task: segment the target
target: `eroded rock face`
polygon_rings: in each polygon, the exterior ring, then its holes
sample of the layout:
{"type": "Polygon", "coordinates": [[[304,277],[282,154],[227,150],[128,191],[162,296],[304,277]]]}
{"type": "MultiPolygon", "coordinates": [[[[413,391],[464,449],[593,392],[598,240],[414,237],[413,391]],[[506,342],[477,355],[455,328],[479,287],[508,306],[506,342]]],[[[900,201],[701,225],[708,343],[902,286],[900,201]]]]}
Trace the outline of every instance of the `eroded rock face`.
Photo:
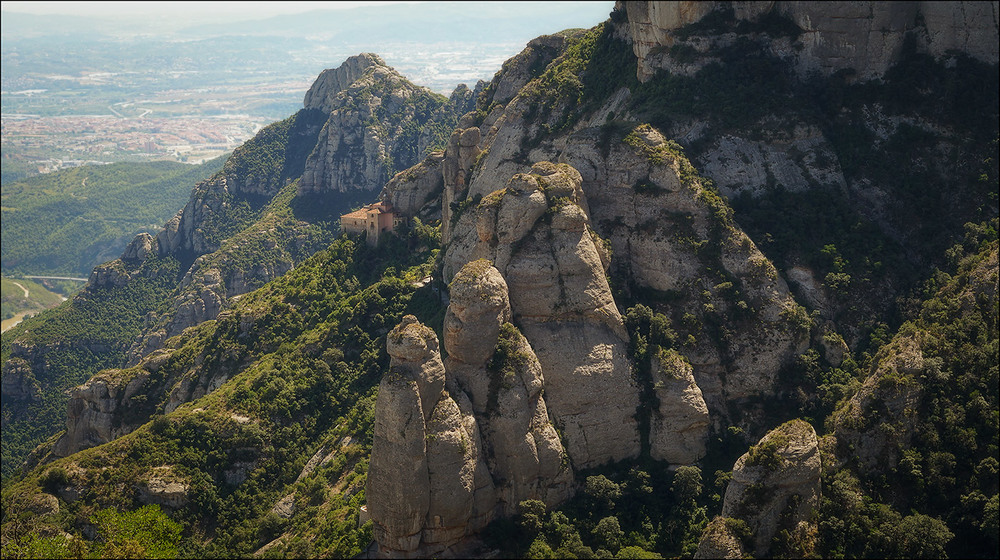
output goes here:
{"type": "Polygon", "coordinates": [[[690,363],[677,352],[666,352],[651,361],[655,394],[660,404],[650,423],[650,454],[654,459],[663,460],[676,465],[689,465],[704,457],[709,433],[709,411],[700,389],[695,381],[690,363]]]}
{"type": "Polygon", "coordinates": [[[374,66],[385,66],[384,60],[372,53],[362,53],[358,55],[349,57],[342,65],[335,69],[327,69],[322,72],[312,85],[305,95],[303,104],[306,109],[318,109],[327,114],[333,110],[336,96],[364,75],[365,71],[374,66]]]}
{"type": "Polygon", "coordinates": [[[733,478],[726,491],[723,504],[722,516],[741,519],[749,526],[754,540],[753,556],[767,557],[773,538],[779,530],[816,532],[816,520],[811,518],[811,511],[818,510],[821,496],[821,462],[816,433],[812,426],[801,420],[792,420],[767,433],[750,451],[739,458],[733,467],[733,478]]]}
{"type": "Polygon", "coordinates": [[[445,157],[444,152],[436,151],[430,154],[420,163],[395,175],[384,187],[379,198],[389,202],[395,210],[408,216],[415,216],[419,215],[427,219],[440,219],[442,206],[440,200],[444,185],[441,167],[445,157]]]}
{"type": "Polygon", "coordinates": [[[445,389],[445,370],[440,356],[436,335],[412,316],[408,316],[388,335],[387,348],[391,358],[390,369],[380,384],[375,413],[375,432],[366,492],[376,540],[382,555],[415,557],[441,553],[459,544],[464,537],[480,530],[491,520],[496,499],[492,481],[484,461],[479,431],[467,397],[457,388],[445,389]]]}
{"type": "Polygon", "coordinates": [[[599,132],[594,129],[584,129],[567,138],[563,157],[579,171],[595,228],[610,244],[614,274],[645,288],[680,296],[673,305],[708,322],[713,311],[741,319],[740,324],[724,342],[701,334],[693,347],[682,348],[714,419],[726,417],[726,401],[771,393],[780,367],[806,348],[809,333],[789,320],[796,303],[776,269],[735,222],[721,218],[711,199],[681,154],[680,149],[651,127],[641,125],[611,144],[605,154],[599,147],[599,132]],[[714,266],[705,263],[699,243],[717,247],[718,261],[714,266]],[[709,269],[726,270],[727,280],[709,269]],[[706,314],[705,294],[712,300],[706,314]]]}
{"type": "Polygon", "coordinates": [[[143,232],[135,237],[126,247],[120,258],[126,263],[134,266],[142,263],[146,258],[157,250],[157,242],[150,234],[143,232]]]}
{"type": "Polygon", "coordinates": [[[989,63],[998,61],[998,2],[792,2],[773,2],[616,2],[616,9],[626,14],[634,51],[639,61],[638,78],[646,81],[664,66],[665,58],[658,56],[658,47],[671,47],[677,40],[676,31],[720,9],[731,9],[736,20],[755,22],[770,13],[791,19],[803,32],[797,39],[801,49],[787,49],[792,56],[797,70],[803,75],[813,69],[830,75],[840,69],[853,69],[862,80],[880,76],[897,60],[908,32],[916,31],[922,48],[934,56],[942,56],[950,50],[957,50],[989,63]]]}
{"type": "Polygon", "coordinates": [[[785,138],[772,138],[768,140],[756,140],[730,135],[723,136],[717,140],[702,159],[701,171],[712,178],[721,193],[731,198],[745,191],[757,196],[776,183],[792,193],[810,189],[816,185],[833,185],[841,189],[846,188],[846,183],[833,147],[816,126],[796,126],[785,138]]]}
{"type": "Polygon", "coordinates": [[[232,198],[227,179],[224,175],[219,174],[214,177],[195,186],[189,201],[181,211],[165,224],[163,229],[156,236],[158,252],[161,257],[186,253],[201,255],[218,249],[218,241],[209,239],[201,226],[224,215],[231,203],[232,198]]]}
{"type": "Polygon", "coordinates": [[[488,259],[503,276],[509,289],[511,310],[540,363],[545,377],[546,402],[552,421],[564,431],[569,455],[577,468],[585,468],[638,455],[639,439],[634,413],[638,403],[638,389],[632,378],[627,353],[627,336],[604,273],[608,256],[590,228],[579,173],[569,165],[539,162],[527,173],[514,175],[503,189],[495,190],[459,217],[443,268],[446,278],[452,277],[467,262],[482,258],[488,259]]]}
{"type": "Polygon", "coordinates": [[[29,402],[38,398],[41,393],[41,387],[34,375],[31,365],[24,359],[16,357],[11,357],[2,365],[2,384],[0,390],[4,402],[13,401],[29,402]]]}
{"type": "Polygon", "coordinates": [[[744,558],[745,553],[742,541],[728,525],[734,520],[719,516],[711,521],[702,534],[697,551],[693,557],[697,559],[737,559],[744,558]]]}
{"type": "Polygon", "coordinates": [[[189,495],[190,485],[184,480],[175,474],[171,466],[161,466],[153,469],[146,479],[136,485],[139,501],[144,504],[155,504],[172,509],[178,509],[184,507],[189,501],[189,495]]]}
{"type": "Polygon", "coordinates": [[[544,35],[531,40],[521,52],[505,62],[502,68],[494,78],[490,86],[493,103],[506,104],[532,79],[540,75],[547,65],[565,50],[567,37],[561,34],[554,35],[544,35]]]}
{"type": "Polygon", "coordinates": [[[832,418],[839,445],[843,449],[852,449],[850,456],[857,459],[860,468],[879,471],[898,463],[900,450],[907,447],[917,428],[917,412],[923,393],[922,384],[916,380],[929,366],[923,355],[922,344],[926,333],[917,332],[912,335],[897,337],[881,349],[876,357],[878,364],[874,373],[866,378],[858,392],[850,398],[847,405],[835,412],[832,418]],[[878,427],[887,425],[895,428],[889,431],[878,427]],[[878,412],[873,411],[876,404],[878,412]]]}
{"type": "Polygon", "coordinates": [[[480,129],[475,127],[464,129],[458,128],[451,135],[448,146],[445,152],[442,170],[443,184],[442,217],[442,239],[446,241],[451,237],[452,218],[454,212],[453,205],[467,195],[467,180],[471,175],[473,166],[481,151],[478,145],[480,141],[480,129]]]}
{"type": "MultiPolygon", "coordinates": [[[[869,472],[887,472],[899,463],[901,451],[907,449],[921,428],[919,412],[921,405],[927,398],[924,388],[928,382],[943,382],[942,365],[933,348],[937,343],[935,333],[922,330],[899,333],[887,344],[880,348],[875,358],[875,372],[866,378],[861,387],[849,400],[846,406],[839,408],[831,417],[833,432],[836,438],[837,462],[857,461],[859,468],[869,472]]],[[[954,297],[961,302],[960,314],[978,316],[982,309],[996,309],[1000,283],[1000,253],[994,248],[968,272],[968,281],[954,297]]]]}
{"type": "Polygon", "coordinates": [[[557,433],[550,421],[542,394],[544,383],[541,367],[529,343],[509,321],[510,309],[506,283],[498,271],[485,259],[466,264],[451,283],[451,298],[445,321],[445,346],[449,354],[446,364],[448,373],[469,396],[482,433],[490,471],[496,481],[501,516],[515,515],[517,503],[529,499],[540,500],[553,507],[571,497],[572,472],[557,433]]]}
{"type": "Polygon", "coordinates": [[[58,457],[66,457],[80,450],[104,443],[131,431],[135,426],[124,426],[117,414],[122,403],[134,396],[147,379],[148,375],[142,375],[131,378],[124,378],[119,374],[121,370],[107,370],[93,377],[86,383],[72,389],[67,407],[66,433],[58,440],[53,449],[53,454],[58,457]]]}
{"type": "Polygon", "coordinates": [[[302,193],[345,192],[355,190],[379,191],[396,172],[418,164],[438,138],[428,130],[420,132],[420,128],[430,122],[453,126],[473,101],[471,93],[466,86],[459,87],[448,102],[437,99],[428,89],[414,85],[374,55],[362,55],[351,59],[337,70],[324,72],[306,98],[307,107],[314,106],[329,115],[319,134],[317,145],[307,159],[299,188],[302,193]],[[418,110],[417,104],[430,105],[430,112],[424,107],[418,110]]]}

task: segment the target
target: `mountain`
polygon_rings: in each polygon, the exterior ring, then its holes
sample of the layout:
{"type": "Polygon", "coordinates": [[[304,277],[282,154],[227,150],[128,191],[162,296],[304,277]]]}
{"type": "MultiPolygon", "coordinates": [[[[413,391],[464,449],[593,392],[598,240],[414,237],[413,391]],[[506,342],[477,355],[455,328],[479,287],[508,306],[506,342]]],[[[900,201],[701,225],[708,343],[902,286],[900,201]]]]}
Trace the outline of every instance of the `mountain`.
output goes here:
{"type": "Polygon", "coordinates": [[[4,556],[122,555],[265,556],[789,557],[824,556],[992,557],[997,535],[998,100],[996,3],[744,3],[620,2],[601,26],[539,36],[486,83],[441,98],[414,86],[370,53],[320,74],[298,113],[263,130],[232,155],[218,174],[196,186],[186,207],[156,234],[136,236],[118,260],[96,267],[81,295],[3,335],[4,556]],[[338,233],[336,216],[377,196],[411,220],[375,245],[338,233]]]}
{"type": "Polygon", "coordinates": [[[96,266],[120,254],[130,240],[141,231],[153,232],[186,201],[191,185],[217,172],[223,164],[223,157],[197,165],[188,165],[171,162],[132,163],[77,167],[3,184],[3,232],[2,265],[6,272],[39,275],[86,276],[96,266]]]}

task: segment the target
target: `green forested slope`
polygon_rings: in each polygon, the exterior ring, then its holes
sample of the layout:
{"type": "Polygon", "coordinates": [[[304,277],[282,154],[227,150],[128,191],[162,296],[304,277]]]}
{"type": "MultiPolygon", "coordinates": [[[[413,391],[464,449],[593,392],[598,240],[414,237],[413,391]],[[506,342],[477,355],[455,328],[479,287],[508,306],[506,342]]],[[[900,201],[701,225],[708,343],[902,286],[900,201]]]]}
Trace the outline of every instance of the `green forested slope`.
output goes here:
{"type": "MultiPolygon", "coordinates": [[[[285,531],[290,537],[274,545],[273,552],[301,557],[323,554],[338,557],[357,555],[370,541],[370,525],[358,526],[357,507],[364,502],[364,485],[374,408],[374,391],[388,362],[384,335],[408,312],[432,324],[442,321],[430,286],[418,289],[412,284],[430,271],[437,252],[414,236],[407,241],[395,239],[378,251],[342,238],[278,280],[240,299],[229,314],[190,330],[170,343],[171,356],[155,374],[162,378],[207,362],[210,368],[233,368],[237,373],[224,387],[167,415],[158,415],[137,431],[109,443],[60,460],[5,489],[4,557],[37,554],[71,555],[72,544],[51,532],[57,527],[110,509],[122,511],[139,508],[137,485],[156,468],[169,467],[170,477],[190,485],[190,501],[171,516],[182,525],[185,537],[171,533],[165,544],[160,528],[169,522],[150,512],[152,528],[141,534],[139,556],[149,554],[155,545],[188,554],[227,557],[246,555],[285,531]],[[18,521],[31,519],[30,505],[19,497],[39,484],[52,489],[68,484],[77,485],[88,497],[68,505],[52,524],[29,526],[18,521]],[[297,481],[308,458],[322,448],[332,459],[297,481]],[[291,494],[294,513],[287,519],[268,511],[276,499],[291,494]],[[227,478],[225,472],[245,468],[246,481],[227,478]],[[225,359],[217,352],[225,347],[225,359]]],[[[100,554],[105,545],[94,543],[89,550],[100,554]]]]}
{"type": "Polygon", "coordinates": [[[169,258],[146,263],[146,281],[117,286],[90,288],[60,307],[27,319],[3,335],[0,345],[0,358],[8,369],[18,369],[19,364],[30,365],[26,370],[40,372],[37,376],[32,373],[25,383],[39,387],[36,395],[23,403],[5,402],[2,412],[3,434],[2,440],[3,474],[5,478],[16,470],[17,466],[30,451],[64,425],[68,396],[64,389],[82,383],[101,369],[121,366],[124,361],[124,352],[140,331],[146,314],[155,310],[171,291],[178,269],[177,261],[169,258]],[[19,334],[25,358],[11,356],[11,345],[19,334]]]}
{"type": "Polygon", "coordinates": [[[193,185],[222,169],[223,157],[196,166],[167,162],[133,163],[78,167],[4,184],[2,194],[2,265],[5,272],[38,275],[88,276],[93,266],[117,257],[134,235],[142,231],[154,233],[186,203],[193,185]]]}

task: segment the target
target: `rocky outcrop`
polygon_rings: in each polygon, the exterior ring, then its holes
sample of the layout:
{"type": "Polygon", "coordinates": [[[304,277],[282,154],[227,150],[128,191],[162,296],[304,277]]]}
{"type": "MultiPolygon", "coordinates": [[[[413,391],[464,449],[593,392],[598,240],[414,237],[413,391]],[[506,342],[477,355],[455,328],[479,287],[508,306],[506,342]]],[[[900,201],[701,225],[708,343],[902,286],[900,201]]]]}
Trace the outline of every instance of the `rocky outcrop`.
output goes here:
{"type": "Polygon", "coordinates": [[[307,109],[318,109],[327,115],[334,110],[337,95],[346,89],[363,76],[368,69],[374,66],[386,66],[383,60],[376,55],[369,52],[350,57],[336,69],[327,69],[322,72],[312,85],[305,95],[303,106],[307,109]]]}
{"type": "Polygon", "coordinates": [[[190,200],[181,211],[165,224],[156,237],[159,256],[188,254],[201,255],[219,249],[219,241],[206,237],[206,225],[223,219],[232,206],[232,194],[228,186],[227,178],[221,174],[195,186],[190,200]]]}
{"type": "Polygon", "coordinates": [[[135,426],[123,425],[119,410],[124,402],[136,395],[148,378],[148,374],[131,377],[121,375],[121,370],[107,370],[93,377],[84,384],[71,390],[67,410],[66,431],[59,439],[53,448],[53,456],[66,457],[80,450],[102,444],[131,431],[135,426]]]}
{"type": "Polygon", "coordinates": [[[174,473],[173,467],[168,466],[154,467],[144,480],[136,484],[136,488],[139,502],[146,504],[154,504],[174,510],[184,507],[190,500],[189,494],[190,486],[187,482],[174,473]]]}
{"type": "Polygon", "coordinates": [[[472,95],[453,95],[452,103],[408,81],[374,55],[360,55],[349,60],[345,71],[338,70],[328,76],[330,84],[314,86],[317,92],[306,99],[311,102],[323,93],[325,101],[319,105],[329,116],[319,135],[317,145],[307,159],[299,188],[302,193],[344,192],[356,190],[379,191],[396,172],[416,165],[439,139],[432,131],[439,127],[452,128],[472,95]],[[334,94],[335,86],[344,86],[343,81],[352,77],[352,81],[334,94]]]}
{"type": "Polygon", "coordinates": [[[452,133],[444,157],[442,172],[444,190],[442,204],[442,240],[450,240],[453,217],[458,209],[457,205],[468,196],[467,182],[471,175],[473,166],[482,151],[478,147],[481,137],[480,128],[473,127],[464,129],[458,128],[452,133]]]}
{"type": "Polygon", "coordinates": [[[435,151],[428,155],[422,162],[396,174],[384,187],[379,198],[390,203],[396,212],[409,216],[419,216],[425,219],[441,219],[442,211],[441,198],[444,186],[442,168],[445,155],[443,151],[435,151]]]}
{"type": "Polygon", "coordinates": [[[846,460],[850,457],[856,459],[860,468],[870,471],[881,471],[898,463],[901,450],[906,449],[917,429],[919,404],[923,394],[923,384],[917,380],[929,367],[933,370],[934,365],[925,360],[922,349],[922,343],[927,334],[919,331],[908,336],[897,337],[881,349],[876,357],[878,365],[873,374],[867,377],[858,391],[831,417],[839,448],[846,452],[838,454],[838,459],[846,460]]]}
{"type": "Polygon", "coordinates": [[[483,438],[490,470],[497,485],[500,515],[513,516],[520,501],[531,499],[542,501],[550,506],[558,505],[570,497],[573,483],[572,471],[557,433],[550,421],[542,394],[544,383],[541,366],[527,341],[509,321],[511,313],[506,283],[498,271],[485,259],[466,264],[451,283],[450,302],[445,319],[445,347],[449,354],[445,363],[448,373],[470,397],[483,438]]]}
{"type": "Polygon", "coordinates": [[[24,359],[17,357],[12,357],[3,363],[2,370],[2,384],[0,384],[0,392],[5,403],[10,401],[29,402],[37,400],[41,394],[41,388],[29,363],[24,359]]]}
{"type": "Polygon", "coordinates": [[[157,250],[157,244],[156,239],[146,232],[143,232],[139,234],[127,245],[120,258],[124,262],[129,265],[134,266],[138,265],[145,261],[149,256],[154,254],[157,250]]]}
{"type": "MultiPolygon", "coordinates": [[[[638,62],[638,78],[644,82],[670,63],[661,53],[681,40],[678,32],[716,12],[728,10],[736,21],[757,22],[766,17],[785,17],[802,31],[794,39],[794,48],[786,37],[775,37],[775,50],[793,58],[796,69],[802,76],[814,69],[829,75],[843,69],[853,69],[859,78],[867,80],[881,76],[898,58],[908,33],[914,32],[924,50],[938,58],[955,49],[989,63],[998,62],[998,2],[826,2],[818,3],[785,1],[767,2],[617,2],[615,10],[626,13],[629,33],[638,62]]],[[[712,28],[703,34],[720,33],[712,28]]]]}
{"type": "Polygon", "coordinates": [[[791,534],[816,534],[818,521],[813,514],[819,507],[821,492],[821,462],[816,433],[812,426],[801,420],[792,420],[769,432],[745,454],[738,459],[733,468],[733,478],[726,490],[723,505],[722,516],[744,520],[753,536],[753,556],[766,557],[771,549],[773,539],[779,530],[786,530],[791,534]]]}
{"type": "Polygon", "coordinates": [[[726,416],[726,402],[772,392],[780,367],[806,348],[809,332],[789,321],[797,305],[773,264],[758,249],[751,239],[725,213],[724,204],[705,189],[677,144],[667,141],[653,127],[639,126],[610,144],[606,154],[599,149],[600,131],[588,127],[568,137],[562,157],[580,172],[595,229],[608,241],[613,255],[612,273],[643,289],[673,295],[672,314],[678,320],[685,312],[700,318],[701,324],[711,323],[716,312],[739,320],[741,325],[724,338],[706,336],[704,329],[695,335],[695,345],[680,349],[693,367],[693,374],[714,417],[726,416]],[[706,244],[718,257],[714,264],[704,259],[706,244]]]}
{"type": "Polygon", "coordinates": [[[512,314],[537,356],[545,376],[546,400],[550,416],[565,436],[567,450],[576,468],[585,468],[638,455],[639,439],[634,413],[638,403],[638,389],[633,379],[627,355],[627,336],[605,276],[609,256],[589,226],[579,173],[569,165],[540,162],[529,173],[513,175],[505,187],[494,191],[459,217],[444,265],[445,278],[450,278],[466,263],[483,257],[493,264],[508,284],[512,314]]]}
{"type": "Polygon", "coordinates": [[[777,185],[791,192],[800,192],[818,185],[834,186],[841,189],[847,188],[844,175],[832,146],[816,126],[799,125],[786,134],[778,134],[767,140],[753,139],[731,135],[725,135],[717,139],[701,159],[701,171],[707,176],[711,177],[721,193],[730,198],[746,192],[756,196],[777,185]]]}
{"type": "Polygon", "coordinates": [[[562,33],[550,35],[544,35],[531,40],[521,52],[504,62],[502,68],[494,77],[486,91],[489,100],[488,105],[494,104],[505,105],[518,94],[527,83],[540,75],[549,64],[565,50],[569,35],[562,33]]]}
{"type": "Polygon", "coordinates": [[[740,520],[718,516],[710,522],[703,532],[697,549],[694,555],[695,559],[738,559],[747,557],[741,538],[734,530],[734,522],[739,524],[740,520]]]}
{"type": "Polygon", "coordinates": [[[496,500],[493,482],[485,463],[478,428],[467,396],[455,386],[447,387],[436,335],[412,316],[408,316],[388,335],[387,348],[391,358],[390,368],[380,384],[375,413],[375,431],[366,491],[368,510],[374,523],[374,533],[381,554],[398,557],[415,557],[442,554],[458,546],[465,537],[479,531],[491,520],[496,500]]]}
{"type": "Polygon", "coordinates": [[[674,465],[689,465],[704,457],[709,434],[709,411],[700,389],[695,381],[691,366],[684,357],[675,351],[669,351],[653,357],[651,366],[655,394],[659,404],[650,421],[650,454],[654,459],[666,461],[674,465]]]}

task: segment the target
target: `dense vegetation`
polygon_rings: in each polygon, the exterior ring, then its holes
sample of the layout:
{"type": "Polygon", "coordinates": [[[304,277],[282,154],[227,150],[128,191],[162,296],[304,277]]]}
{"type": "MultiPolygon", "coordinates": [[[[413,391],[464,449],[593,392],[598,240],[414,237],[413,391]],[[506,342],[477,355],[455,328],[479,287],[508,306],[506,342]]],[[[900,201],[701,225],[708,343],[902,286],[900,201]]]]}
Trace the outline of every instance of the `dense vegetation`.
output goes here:
{"type": "Polygon", "coordinates": [[[2,410],[3,421],[2,446],[4,480],[14,473],[27,454],[64,425],[67,399],[66,389],[82,383],[102,369],[121,366],[125,359],[125,351],[141,331],[146,314],[156,309],[172,290],[179,269],[176,260],[168,258],[163,260],[155,259],[146,263],[143,281],[129,283],[123,286],[91,287],[60,307],[27,319],[11,330],[4,333],[0,345],[0,358],[7,368],[12,360],[32,360],[32,369],[40,373],[28,381],[38,386],[38,396],[25,403],[6,402],[2,410]],[[27,353],[12,354],[12,344],[16,338],[27,353]]]}
{"type": "Polygon", "coordinates": [[[51,533],[56,526],[74,527],[75,520],[102,514],[103,508],[130,510],[139,506],[137,491],[120,492],[121,482],[130,488],[156,467],[170,466],[170,475],[191,485],[190,502],[171,515],[183,529],[161,545],[188,554],[215,556],[246,555],[280,534],[287,536],[274,544],[267,556],[356,555],[370,542],[370,525],[358,528],[357,507],[364,502],[363,486],[371,440],[375,387],[388,363],[384,335],[408,312],[434,323],[434,309],[412,284],[430,272],[438,249],[425,245],[416,231],[405,239],[391,238],[378,251],[343,237],[277,281],[241,299],[226,316],[189,331],[173,343],[174,352],[161,371],[185,371],[195,361],[207,360],[212,369],[238,363],[239,373],[221,389],[170,414],[157,416],[142,428],[115,441],[59,461],[5,489],[4,555],[19,555],[40,550],[59,556],[73,554],[73,543],[51,533]],[[14,497],[39,485],[60,488],[64,484],[79,485],[89,498],[69,504],[48,528],[7,523],[31,512],[14,497]],[[269,505],[286,495],[293,495],[294,514],[286,518],[269,511],[269,505]],[[302,469],[313,453],[332,456],[312,471],[302,469]],[[101,465],[119,464],[124,456],[128,465],[102,474],[101,465]],[[232,470],[242,468],[245,479],[233,479],[232,470]]]}
{"type": "MultiPolygon", "coordinates": [[[[635,80],[635,60],[610,23],[570,35],[567,51],[527,86],[527,120],[538,127],[521,151],[581,122],[623,85],[631,88],[630,112],[664,131],[695,115],[708,125],[703,141],[684,147],[695,159],[721,133],[752,135],[763,119],[812,122],[830,140],[847,181],[877,184],[894,202],[886,216],[875,216],[832,185],[792,193],[775,181],[761,194],[724,200],[689,163],[679,169],[683,182],[706,182],[700,201],[712,209],[709,240],[701,256],[720,295],[739,310],[739,287],[731,282],[719,257],[724,233],[742,227],[782,271],[802,265],[814,270],[832,304],[827,317],[796,306],[792,322],[811,335],[810,347],[780,373],[780,390],[761,408],[763,430],[794,418],[806,419],[821,436],[823,497],[810,543],[784,530],[771,545],[777,556],[866,557],[990,557],[998,547],[998,312],[995,289],[998,243],[996,69],[957,55],[949,65],[920,55],[910,46],[883,82],[849,86],[843,74],[800,81],[762,45],[770,37],[796,38],[801,30],[783,18],[768,17],[748,25],[723,10],[682,31],[670,55],[690,63],[702,56],[684,40],[722,33],[732,38],[692,77],[664,72],[642,85],[635,80]],[[874,104],[904,121],[883,141],[875,143],[861,117],[874,104]],[[859,434],[883,437],[884,453],[866,457],[859,434]],[[832,323],[851,341],[842,361],[827,354],[827,341],[843,342],[832,323]],[[903,370],[892,364],[905,353],[919,367],[903,370]],[[909,399],[901,416],[889,404],[899,394],[909,399]],[[951,156],[939,166],[943,147],[951,156]]],[[[332,217],[351,199],[295,194],[313,116],[302,113],[267,129],[230,159],[225,171],[240,187],[254,186],[258,194],[227,194],[230,211],[205,224],[211,241],[222,248],[199,262],[226,270],[248,270],[294,246],[294,269],[231,302],[222,314],[169,340],[159,366],[139,365],[118,373],[128,380],[148,374],[149,391],[129,399],[128,414],[141,427],[126,436],[14,476],[6,458],[21,456],[52,433],[66,398],[51,390],[27,411],[46,423],[30,426],[4,409],[3,556],[188,556],[341,557],[359,555],[372,540],[371,523],[359,524],[372,437],[376,386],[388,364],[384,336],[409,312],[441,334],[444,306],[434,285],[415,287],[438,267],[438,228],[418,222],[375,247],[333,236],[332,217]],[[227,379],[217,390],[173,410],[169,405],[173,383],[216,375],[227,379]],[[142,507],[153,479],[187,486],[184,502],[142,507]],[[43,515],[42,491],[58,499],[59,512],[43,515]]],[[[728,427],[712,431],[706,457],[696,466],[675,467],[649,458],[648,444],[637,459],[577,473],[576,497],[551,512],[539,501],[522,501],[517,517],[495,521],[483,536],[503,556],[539,558],[649,558],[690,556],[722,503],[735,459],[750,449],[749,463],[771,466],[777,443],[750,448],[758,436],[728,427]]],[[[183,262],[154,259],[143,265],[143,281],[92,292],[18,328],[36,346],[75,343],[46,369],[53,378],[37,381],[64,388],[101,368],[122,366],[121,348],[137,334],[146,312],[165,309],[183,262]]],[[[650,359],[674,352],[693,336],[721,336],[725,328],[740,328],[741,312],[677,316],[672,294],[650,294],[634,287],[617,267],[609,280],[618,289],[634,373],[643,391],[637,417],[647,443],[650,410],[655,406],[650,359]]],[[[634,124],[611,116],[601,129],[602,143],[620,140],[641,148],[634,124]]],[[[746,523],[732,518],[726,525],[748,543],[751,535],[746,523]]],[[[419,99],[414,110],[428,115],[440,98],[419,99]]],[[[9,362],[13,337],[3,337],[3,361],[9,362]]],[[[404,130],[410,147],[423,131],[404,130]]],[[[489,367],[503,369],[503,351],[489,367]]],[[[670,142],[671,161],[683,148],[670,142]]],[[[639,181],[638,192],[659,188],[639,181]]]]}
{"type": "Polygon", "coordinates": [[[94,266],[117,257],[135,235],[144,231],[153,234],[186,203],[192,185],[212,175],[222,167],[223,157],[195,166],[170,162],[125,163],[102,166],[84,166],[55,172],[3,185],[2,204],[2,264],[5,274],[58,275],[87,277],[94,266]]]}

